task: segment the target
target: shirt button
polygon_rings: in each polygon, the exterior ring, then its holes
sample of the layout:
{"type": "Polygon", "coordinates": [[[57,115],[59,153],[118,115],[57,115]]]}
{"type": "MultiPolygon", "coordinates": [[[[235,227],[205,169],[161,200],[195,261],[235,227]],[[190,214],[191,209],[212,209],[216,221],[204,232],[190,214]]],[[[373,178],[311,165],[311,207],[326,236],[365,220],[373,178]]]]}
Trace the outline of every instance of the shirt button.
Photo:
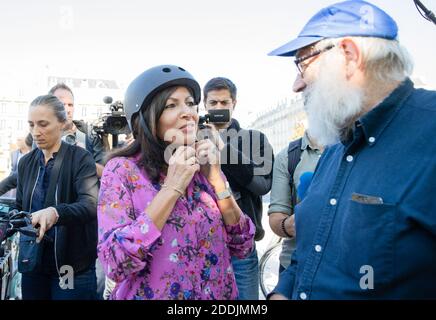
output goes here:
{"type": "Polygon", "coordinates": [[[319,253],[320,252],[322,251],[322,247],[320,245],[316,245],[315,247],[315,251],[319,253]]]}
{"type": "Polygon", "coordinates": [[[333,198],[331,199],[330,200],[330,204],[333,206],[337,204],[337,200],[333,198]]]}
{"type": "Polygon", "coordinates": [[[303,292],[301,293],[300,294],[300,299],[305,300],[307,299],[307,294],[303,292]]]}
{"type": "Polygon", "coordinates": [[[371,143],[374,143],[375,142],[375,138],[373,137],[369,137],[368,141],[371,143]]]}
{"type": "Polygon", "coordinates": [[[346,158],[347,162],[352,162],[354,158],[352,157],[354,156],[348,155],[346,158]]]}

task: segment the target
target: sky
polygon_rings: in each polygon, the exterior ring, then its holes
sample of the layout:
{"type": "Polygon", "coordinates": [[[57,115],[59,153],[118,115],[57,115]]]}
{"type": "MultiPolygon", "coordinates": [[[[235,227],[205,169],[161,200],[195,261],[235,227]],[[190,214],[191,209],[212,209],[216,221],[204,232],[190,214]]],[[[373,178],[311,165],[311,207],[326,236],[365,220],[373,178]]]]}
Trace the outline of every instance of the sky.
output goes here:
{"type": "MultiPolygon", "coordinates": [[[[222,0],[218,1],[202,0],[171,1],[167,0],[2,0],[0,4],[0,76],[5,84],[14,85],[12,79],[31,79],[44,69],[56,76],[115,79],[125,86],[134,78],[149,67],[160,64],[175,64],[183,67],[193,74],[202,86],[212,77],[225,76],[233,80],[238,88],[238,102],[234,116],[246,124],[249,118],[276,105],[280,101],[293,95],[291,89],[296,73],[292,58],[267,56],[268,52],[296,37],[308,19],[323,7],[336,2],[331,0],[222,0]]],[[[436,88],[436,26],[422,18],[417,11],[412,0],[374,0],[370,2],[382,8],[395,19],[399,27],[400,42],[410,51],[415,61],[415,74],[436,88]]],[[[421,0],[431,11],[436,12],[436,0],[421,0]]]]}

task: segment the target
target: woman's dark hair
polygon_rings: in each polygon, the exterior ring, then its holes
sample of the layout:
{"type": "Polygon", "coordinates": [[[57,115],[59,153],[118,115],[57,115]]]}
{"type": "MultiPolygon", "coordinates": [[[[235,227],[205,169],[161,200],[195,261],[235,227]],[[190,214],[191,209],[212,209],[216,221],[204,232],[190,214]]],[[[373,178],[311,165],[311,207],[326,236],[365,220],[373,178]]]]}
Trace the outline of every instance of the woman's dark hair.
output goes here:
{"type": "MultiPolygon", "coordinates": [[[[106,161],[116,157],[131,157],[140,154],[137,165],[143,168],[153,182],[158,183],[160,174],[167,166],[164,156],[165,149],[168,144],[157,136],[157,132],[158,122],[163,112],[168,99],[176,90],[179,86],[172,86],[161,91],[156,94],[149,105],[142,106],[141,111],[144,119],[149,130],[146,133],[140,124],[139,116],[132,119],[132,127],[136,135],[136,139],[129,146],[115,150],[107,156],[106,161]]],[[[193,94],[191,89],[187,88],[192,96],[193,94]]]]}
{"type": "Polygon", "coordinates": [[[36,98],[31,102],[30,107],[42,106],[43,105],[48,107],[52,110],[59,122],[64,122],[67,120],[67,116],[64,105],[56,96],[49,94],[47,95],[43,95],[36,98]]]}

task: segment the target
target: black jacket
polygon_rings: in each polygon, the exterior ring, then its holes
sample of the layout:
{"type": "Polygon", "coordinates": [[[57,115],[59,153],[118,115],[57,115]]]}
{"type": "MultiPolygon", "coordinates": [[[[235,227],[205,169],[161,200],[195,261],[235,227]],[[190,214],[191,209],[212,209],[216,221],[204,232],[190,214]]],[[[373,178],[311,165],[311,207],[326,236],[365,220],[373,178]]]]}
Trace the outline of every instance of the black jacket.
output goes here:
{"type": "Polygon", "coordinates": [[[221,131],[220,132],[226,146],[221,154],[221,168],[228,181],[233,194],[242,211],[248,215],[252,220],[256,227],[255,240],[258,241],[263,238],[265,232],[261,224],[262,218],[262,195],[266,194],[270,191],[272,183],[273,150],[265,135],[258,131],[241,129],[237,120],[233,119],[230,125],[225,132],[221,131]]]}
{"type": "MultiPolygon", "coordinates": [[[[97,207],[98,185],[94,160],[90,153],[82,148],[62,142],[61,148],[66,149],[56,186],[56,194],[50,206],[56,207],[59,216],[58,223],[52,228],[56,228],[55,246],[57,263],[59,267],[63,265],[71,265],[76,273],[83,271],[95,264],[97,240],[97,207]]],[[[17,210],[30,211],[31,198],[38,174],[39,160],[39,149],[35,149],[21,158],[18,169],[19,175],[17,189],[16,204],[17,210]]]]}
{"type": "Polygon", "coordinates": [[[17,172],[12,172],[10,175],[1,181],[0,182],[0,196],[17,187],[17,172]]]}

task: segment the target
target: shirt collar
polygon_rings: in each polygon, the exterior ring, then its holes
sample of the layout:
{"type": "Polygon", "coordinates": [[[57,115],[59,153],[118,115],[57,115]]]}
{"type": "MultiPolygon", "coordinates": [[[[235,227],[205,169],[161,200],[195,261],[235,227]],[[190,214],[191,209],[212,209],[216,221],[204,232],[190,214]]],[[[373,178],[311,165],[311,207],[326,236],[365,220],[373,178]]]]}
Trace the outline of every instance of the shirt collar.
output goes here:
{"type": "Polygon", "coordinates": [[[354,131],[360,127],[362,130],[367,144],[370,146],[374,145],[384,130],[386,128],[402,106],[405,101],[410,95],[414,89],[413,82],[408,78],[400,84],[395,90],[378,105],[356,121],[354,131]]]}
{"type": "Polygon", "coordinates": [[[231,121],[230,125],[227,128],[227,130],[234,129],[239,132],[241,130],[240,125],[238,121],[236,119],[232,118],[231,121]]]}
{"type": "MultiPolygon", "coordinates": [[[[46,166],[45,162],[45,158],[43,153],[41,149],[37,149],[39,150],[39,154],[40,164],[41,165],[45,167],[46,166]]],[[[52,155],[52,156],[49,160],[49,161],[54,160],[58,152],[54,152],[52,155]]]]}
{"type": "Polygon", "coordinates": [[[315,151],[319,151],[319,148],[313,144],[308,135],[307,130],[306,130],[303,135],[302,140],[301,146],[301,150],[305,150],[308,148],[315,151]]]}

